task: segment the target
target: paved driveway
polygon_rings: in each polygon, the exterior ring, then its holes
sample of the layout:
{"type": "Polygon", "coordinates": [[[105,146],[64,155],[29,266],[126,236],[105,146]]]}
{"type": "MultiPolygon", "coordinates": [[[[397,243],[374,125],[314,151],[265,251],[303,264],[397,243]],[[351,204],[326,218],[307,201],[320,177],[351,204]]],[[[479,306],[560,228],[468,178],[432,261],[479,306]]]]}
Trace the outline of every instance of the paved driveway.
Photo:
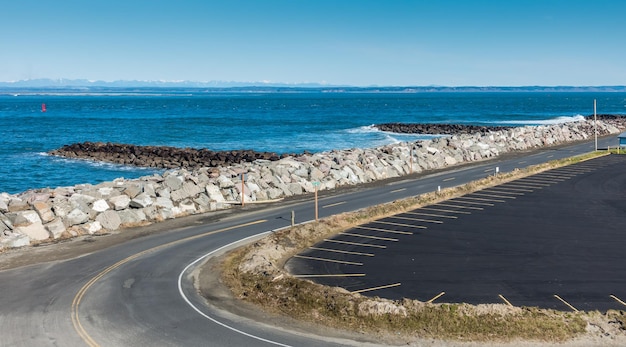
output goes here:
{"type": "Polygon", "coordinates": [[[316,245],[291,259],[286,265],[292,273],[324,284],[340,286],[362,294],[393,299],[412,298],[424,301],[483,303],[510,303],[516,306],[535,306],[565,310],[589,310],[626,309],[626,192],[626,156],[611,155],[538,174],[443,202],[386,218],[349,230],[316,245]]]}

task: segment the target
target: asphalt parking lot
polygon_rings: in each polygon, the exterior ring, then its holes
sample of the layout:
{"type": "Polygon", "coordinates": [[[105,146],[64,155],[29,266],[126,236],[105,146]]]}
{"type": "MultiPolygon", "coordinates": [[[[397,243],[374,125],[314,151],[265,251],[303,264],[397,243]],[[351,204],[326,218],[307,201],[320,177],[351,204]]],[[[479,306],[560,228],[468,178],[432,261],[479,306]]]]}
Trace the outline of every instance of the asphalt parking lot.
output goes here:
{"type": "Polygon", "coordinates": [[[349,291],[392,299],[409,298],[432,302],[503,303],[518,306],[534,306],[564,310],[591,310],[626,309],[626,155],[610,155],[548,171],[450,200],[386,218],[348,230],[311,247],[288,261],[287,268],[292,274],[324,284],[343,287],[349,291]]]}

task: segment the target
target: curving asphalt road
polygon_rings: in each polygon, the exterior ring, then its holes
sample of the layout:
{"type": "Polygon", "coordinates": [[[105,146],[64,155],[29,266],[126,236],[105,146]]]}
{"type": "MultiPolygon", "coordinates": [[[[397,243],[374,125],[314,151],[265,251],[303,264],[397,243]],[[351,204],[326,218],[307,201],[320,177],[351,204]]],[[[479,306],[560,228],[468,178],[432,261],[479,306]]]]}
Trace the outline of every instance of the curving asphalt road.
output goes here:
{"type": "MultiPolygon", "coordinates": [[[[142,237],[72,259],[43,263],[0,271],[0,346],[196,346],[289,345],[294,346],[345,345],[364,345],[356,341],[326,338],[300,332],[292,332],[266,325],[213,308],[197,295],[190,281],[190,273],[203,257],[237,241],[289,225],[294,210],[297,223],[314,219],[313,201],[310,196],[293,201],[226,214],[223,219],[142,237]]],[[[541,150],[528,154],[450,169],[427,175],[413,175],[405,179],[358,188],[321,194],[319,201],[319,217],[357,209],[468,182],[493,173],[497,167],[501,173],[529,165],[592,151],[595,144],[590,142],[571,146],[541,150]]],[[[616,137],[600,139],[599,147],[616,146],[616,137]]]]}

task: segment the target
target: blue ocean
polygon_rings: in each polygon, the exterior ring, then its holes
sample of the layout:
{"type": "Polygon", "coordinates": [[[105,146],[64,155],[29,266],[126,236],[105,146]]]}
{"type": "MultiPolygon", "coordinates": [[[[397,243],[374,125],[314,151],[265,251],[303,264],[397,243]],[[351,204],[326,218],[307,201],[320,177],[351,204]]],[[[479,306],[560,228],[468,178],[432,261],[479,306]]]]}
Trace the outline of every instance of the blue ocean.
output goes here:
{"type": "Polygon", "coordinates": [[[216,150],[249,149],[282,153],[313,152],[360,147],[364,148],[423,138],[419,135],[402,135],[382,132],[375,129],[372,124],[392,122],[417,123],[446,123],[488,125],[532,125],[558,123],[593,114],[593,99],[597,100],[597,114],[626,114],[626,93],[618,92],[429,92],[405,93],[294,91],[269,92],[247,91],[181,91],[172,89],[155,91],[0,93],[0,192],[16,193],[32,189],[109,181],[119,177],[134,178],[158,172],[154,170],[59,158],[46,155],[47,151],[72,143],[87,141],[200,148],[216,150]],[[42,103],[47,111],[42,113],[42,103]]]}

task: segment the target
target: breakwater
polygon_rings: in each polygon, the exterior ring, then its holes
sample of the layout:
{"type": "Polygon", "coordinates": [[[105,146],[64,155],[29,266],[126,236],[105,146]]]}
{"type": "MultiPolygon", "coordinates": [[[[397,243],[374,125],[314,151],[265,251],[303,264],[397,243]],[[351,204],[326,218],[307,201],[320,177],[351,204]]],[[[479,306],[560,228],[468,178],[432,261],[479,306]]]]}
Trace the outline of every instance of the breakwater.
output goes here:
{"type": "MultiPolygon", "coordinates": [[[[500,130],[452,135],[433,139],[366,149],[337,150],[297,156],[287,156],[277,160],[258,159],[214,167],[203,166],[192,169],[181,168],[169,170],[161,175],[156,174],[135,179],[120,179],[95,185],[85,184],[68,187],[38,189],[16,194],[0,193],[0,248],[20,247],[56,239],[74,237],[79,235],[119,231],[126,227],[144,225],[177,217],[229,208],[241,201],[262,201],[314,192],[314,181],[321,190],[403,176],[412,172],[421,172],[495,157],[503,153],[555,145],[592,138],[595,130],[594,121],[584,120],[576,122],[547,126],[514,127],[500,130]],[[248,175],[242,187],[241,173],[248,175]]],[[[597,130],[600,135],[616,134],[626,127],[626,118],[616,117],[597,121],[597,130]]]]}

